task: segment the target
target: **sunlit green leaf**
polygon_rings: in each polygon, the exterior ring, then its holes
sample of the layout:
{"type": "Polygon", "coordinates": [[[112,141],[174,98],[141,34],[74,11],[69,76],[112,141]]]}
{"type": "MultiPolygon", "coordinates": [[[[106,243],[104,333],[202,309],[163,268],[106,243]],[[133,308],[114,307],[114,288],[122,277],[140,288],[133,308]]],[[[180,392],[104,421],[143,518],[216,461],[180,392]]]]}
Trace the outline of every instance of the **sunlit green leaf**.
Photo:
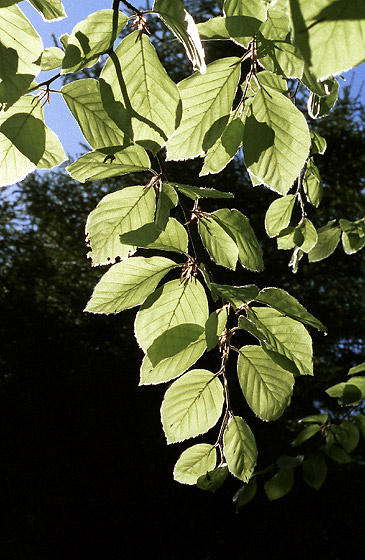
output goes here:
{"type": "Polygon", "coordinates": [[[183,107],[182,119],[179,127],[167,143],[167,160],[183,160],[193,158],[203,154],[213,145],[223,132],[228,120],[240,76],[239,58],[231,57],[217,60],[208,65],[205,74],[196,73],[179,83],[183,107]]]}
{"type": "Polygon", "coordinates": [[[233,198],[234,196],[232,193],[219,191],[215,189],[186,185],[171,183],[180,192],[186,196],[194,200],[198,200],[200,198],[233,198]]]}
{"type": "Polygon", "coordinates": [[[310,158],[307,164],[306,170],[303,179],[303,186],[306,197],[309,202],[315,206],[318,207],[322,199],[323,191],[323,186],[319,171],[317,167],[314,163],[313,158],[310,158]]]}
{"type": "Polygon", "coordinates": [[[203,74],[206,70],[204,51],[200,39],[198,29],[192,17],[184,8],[184,0],[175,0],[172,2],[169,0],[155,0],[153,7],[153,11],[157,12],[159,16],[184,46],[187,56],[193,65],[193,70],[198,70],[203,74]]]}
{"type": "Polygon", "coordinates": [[[258,91],[249,106],[245,122],[243,145],[244,160],[247,167],[257,180],[265,184],[274,190],[283,194],[287,193],[303,166],[309,153],[310,137],[308,126],[303,115],[288,98],[268,86],[258,91]]]}
{"type": "Polygon", "coordinates": [[[275,200],[270,205],[265,216],[265,226],[267,234],[271,237],[277,236],[281,231],[289,225],[296,198],[295,195],[287,195],[275,200]]]}
{"type": "Polygon", "coordinates": [[[226,27],[231,38],[236,42],[247,48],[249,42],[250,42],[262,23],[266,19],[267,7],[267,3],[263,0],[250,0],[250,2],[239,0],[225,0],[223,7],[226,18],[226,27]]]}
{"type": "Polygon", "coordinates": [[[137,145],[133,145],[122,149],[106,149],[89,152],[82,156],[66,168],[66,171],[75,179],[82,183],[89,180],[96,180],[142,171],[150,170],[150,161],[145,149],[137,145]]]}
{"type": "Polygon", "coordinates": [[[107,84],[100,87],[105,109],[110,102],[105,92],[110,95],[109,86],[114,102],[119,107],[123,107],[130,119],[134,141],[156,153],[172,134],[179,124],[181,116],[181,103],[179,90],[174,82],[168,76],[147,36],[143,34],[139,39],[139,31],[136,30],[125,37],[108,59],[100,76],[100,81],[107,84]]]}
{"type": "Polygon", "coordinates": [[[239,382],[243,393],[250,407],[257,416],[264,420],[271,421],[278,419],[283,413],[287,406],[289,405],[294,383],[294,379],[292,374],[286,371],[272,361],[260,346],[246,346],[240,349],[237,368],[239,382]]]}
{"type": "Polygon", "coordinates": [[[45,126],[45,147],[44,152],[42,156],[37,165],[37,169],[50,169],[59,165],[68,159],[67,158],[61,143],[58,137],[52,130],[45,126]]]}
{"type": "Polygon", "coordinates": [[[355,376],[357,377],[353,377],[346,382],[342,382],[334,385],[328,388],[326,392],[330,397],[338,399],[339,404],[343,405],[350,405],[359,403],[365,396],[365,377],[355,376]]]}
{"type": "Polygon", "coordinates": [[[211,286],[212,296],[215,301],[220,297],[224,300],[228,301],[233,307],[235,309],[242,307],[245,304],[255,299],[259,292],[259,289],[254,285],[240,286],[220,285],[212,282],[211,286]]]}
{"type": "Polygon", "coordinates": [[[45,20],[59,20],[67,16],[65,12],[61,0],[28,0],[42,15],[45,20]]]}
{"type": "Polygon", "coordinates": [[[318,79],[327,77],[341,72],[359,64],[365,60],[365,4],[360,0],[318,0],[310,2],[306,0],[289,0],[290,11],[295,43],[299,47],[307,65],[318,79]]]}
{"type": "Polygon", "coordinates": [[[162,257],[152,257],[148,258],[140,257],[132,257],[114,265],[104,275],[96,286],[92,296],[87,305],[85,311],[96,313],[116,313],[140,304],[152,293],[161,279],[171,270],[177,266],[175,262],[169,259],[162,257]]]}
{"type": "Polygon", "coordinates": [[[218,220],[216,220],[212,214],[207,214],[199,219],[198,228],[202,242],[210,257],[216,264],[235,270],[239,252],[236,242],[231,237],[222,226],[218,220]]]}
{"type": "Polygon", "coordinates": [[[323,414],[318,414],[307,416],[299,420],[300,423],[313,423],[324,424],[327,422],[328,418],[328,414],[326,413],[321,413],[323,414]]]}
{"type": "Polygon", "coordinates": [[[226,326],[227,321],[229,312],[228,306],[224,306],[220,309],[212,312],[207,320],[205,324],[206,341],[207,345],[207,351],[209,351],[216,347],[218,343],[220,335],[222,334],[226,326]]]}
{"type": "Polygon", "coordinates": [[[169,216],[172,209],[177,206],[178,202],[178,196],[176,191],[173,186],[167,183],[162,183],[159,191],[158,192],[157,203],[156,208],[155,223],[158,228],[162,230],[164,229],[168,221],[169,216]]]}
{"type": "Polygon", "coordinates": [[[199,175],[201,176],[218,173],[224,169],[236,154],[242,143],[243,137],[244,122],[242,116],[235,111],[231,113],[228,123],[221,136],[209,150],[208,150],[204,160],[204,165],[199,175]]]}
{"type": "Polygon", "coordinates": [[[311,153],[314,154],[318,153],[323,155],[325,151],[327,146],[327,142],[326,141],[318,132],[312,130],[310,131],[311,139],[311,153]]]}
{"type": "Polygon", "coordinates": [[[202,40],[227,40],[231,39],[231,38],[226,26],[226,18],[221,16],[211,18],[204,22],[197,24],[198,31],[200,36],[202,40]]]}
{"type": "Polygon", "coordinates": [[[350,375],[354,375],[361,372],[365,371],[365,362],[362,362],[362,363],[349,369],[348,373],[349,377],[350,375]]]}
{"type": "Polygon", "coordinates": [[[199,477],[214,469],[216,462],[216,448],[210,444],[199,443],[187,449],[182,453],[177,462],[174,469],[174,479],[179,482],[185,484],[196,484],[199,477]]]}
{"type": "Polygon", "coordinates": [[[323,227],[317,230],[318,238],[316,245],[312,248],[308,255],[309,262],[317,262],[326,258],[332,254],[335,250],[339,242],[341,235],[341,229],[337,226],[333,226],[333,223],[330,223],[323,227]]]}
{"type": "Polygon", "coordinates": [[[224,454],[229,469],[232,474],[247,483],[252,474],[256,464],[257,456],[257,451],[255,439],[251,430],[245,421],[240,416],[231,416],[227,426],[224,432],[224,454]]]}
{"type": "Polygon", "coordinates": [[[315,119],[320,118],[327,116],[334,105],[338,98],[339,89],[339,85],[338,81],[333,78],[331,78],[322,82],[325,86],[328,93],[324,96],[319,96],[313,92],[311,93],[307,103],[308,113],[310,117],[315,119]]]}
{"type": "Polygon", "coordinates": [[[120,236],[120,241],[124,244],[134,245],[141,248],[152,249],[177,252],[187,254],[188,246],[188,235],[183,225],[178,221],[170,217],[163,230],[157,227],[155,223],[148,223],[138,229],[125,233],[120,236]]]}
{"type": "Polygon", "coordinates": [[[161,409],[161,417],[167,443],[172,443],[184,440],[191,437],[195,437],[206,432],[215,425],[221,415],[224,402],[223,386],[218,377],[209,371],[200,369],[195,369],[186,373],[172,384],[165,394],[161,409]]]}
{"type": "Polygon", "coordinates": [[[64,52],[60,48],[56,47],[50,47],[45,49],[42,53],[40,63],[42,71],[48,71],[53,70],[58,68],[62,65],[62,61],[64,56],[64,52]]]}
{"type": "Polygon", "coordinates": [[[143,186],[132,186],[110,194],[106,195],[89,215],[86,225],[86,235],[92,251],[87,255],[92,259],[93,266],[114,263],[117,257],[121,259],[125,258],[134,252],[134,247],[127,243],[122,244],[120,238],[122,234],[143,226],[144,224],[153,222],[155,210],[155,194],[153,188],[148,189],[143,186]]]}
{"type": "Polygon", "coordinates": [[[66,51],[62,66],[62,73],[75,72],[83,68],[93,66],[97,61],[101,54],[105,53],[112,45],[114,41],[127,23],[128,19],[123,13],[118,12],[118,20],[116,20],[114,11],[111,9],[106,9],[90,14],[87,18],[76,25],[68,38],[66,51]]]}

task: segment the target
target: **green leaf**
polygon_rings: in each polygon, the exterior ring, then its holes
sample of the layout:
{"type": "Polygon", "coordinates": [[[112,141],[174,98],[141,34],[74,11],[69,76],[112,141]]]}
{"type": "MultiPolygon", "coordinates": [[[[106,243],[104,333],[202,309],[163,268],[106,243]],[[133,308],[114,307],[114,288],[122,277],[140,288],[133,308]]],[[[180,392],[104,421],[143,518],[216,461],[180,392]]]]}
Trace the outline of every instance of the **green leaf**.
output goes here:
{"type": "Polygon", "coordinates": [[[306,441],[321,431],[321,426],[320,426],[316,424],[311,424],[303,429],[298,435],[295,439],[292,444],[294,446],[299,446],[306,441]]]}
{"type": "Polygon", "coordinates": [[[307,200],[316,207],[318,207],[322,199],[323,193],[323,186],[321,178],[319,172],[318,167],[314,163],[312,156],[308,161],[303,181],[303,185],[307,200]]]}
{"type": "Polygon", "coordinates": [[[337,226],[332,227],[333,222],[330,222],[325,226],[317,230],[318,238],[316,245],[312,248],[308,255],[309,262],[317,262],[326,258],[332,254],[335,250],[339,242],[341,235],[341,229],[337,226]]]}
{"type": "Polygon", "coordinates": [[[174,468],[174,479],[180,483],[193,485],[197,483],[199,477],[214,469],[216,462],[216,451],[214,445],[201,443],[193,446],[185,450],[180,456],[174,468]]]}
{"type": "Polygon", "coordinates": [[[37,165],[37,169],[50,169],[59,165],[68,159],[67,158],[58,136],[50,129],[45,125],[45,149],[43,154],[37,165]]]}
{"type": "Polygon", "coordinates": [[[352,416],[352,420],[356,423],[355,424],[358,428],[363,438],[365,438],[365,415],[361,414],[357,414],[352,416]]]}
{"type": "Polygon", "coordinates": [[[112,266],[101,279],[95,288],[93,294],[84,311],[95,313],[117,313],[121,311],[141,304],[156,287],[162,278],[171,270],[177,266],[175,262],[169,259],[162,257],[152,257],[148,258],[140,257],[135,257],[125,260],[112,266]]]}
{"type": "Polygon", "coordinates": [[[288,78],[300,78],[303,72],[304,62],[299,50],[290,40],[290,26],[287,11],[286,1],[281,0],[269,6],[267,19],[262,23],[257,34],[257,53],[260,64],[270,71],[288,78]]]}
{"type": "Polygon", "coordinates": [[[317,154],[322,154],[326,151],[327,145],[326,139],[322,137],[318,132],[312,130],[310,131],[311,139],[311,153],[314,154],[319,153],[317,154]]]}
{"type": "Polygon", "coordinates": [[[223,208],[211,214],[236,243],[238,250],[238,259],[242,266],[250,270],[261,271],[264,269],[264,265],[262,255],[262,250],[258,242],[255,234],[249,222],[249,219],[236,209],[231,210],[223,208]]]}
{"type": "Polygon", "coordinates": [[[89,180],[98,180],[107,178],[136,172],[149,170],[151,166],[149,158],[145,150],[141,146],[133,145],[122,149],[109,150],[107,149],[89,152],[82,156],[65,169],[73,178],[82,183],[89,180]]]}
{"type": "Polygon", "coordinates": [[[148,348],[147,355],[152,367],[156,367],[162,362],[167,359],[173,359],[201,339],[201,337],[206,333],[203,327],[194,323],[184,323],[170,328],[154,340],[151,346],[148,348]]]}
{"type": "Polygon", "coordinates": [[[248,332],[258,339],[259,341],[266,342],[266,338],[263,332],[258,329],[254,323],[242,315],[238,317],[238,328],[244,330],[248,332]]]}
{"type": "Polygon", "coordinates": [[[350,255],[355,253],[360,250],[365,246],[365,237],[363,236],[360,237],[357,232],[352,233],[348,233],[344,231],[342,233],[342,242],[343,248],[346,254],[350,255]]]}
{"type": "Polygon", "coordinates": [[[97,206],[90,214],[87,220],[86,227],[87,242],[90,244],[91,250],[88,255],[92,260],[92,266],[109,264],[114,263],[117,258],[125,258],[135,251],[133,246],[121,243],[120,236],[124,233],[140,227],[149,222],[153,222],[155,210],[155,193],[153,188],[147,188],[143,186],[132,186],[107,195],[101,200],[97,206]]]}
{"type": "Polygon", "coordinates": [[[178,189],[178,191],[185,195],[193,200],[197,200],[201,198],[211,198],[215,199],[220,198],[234,198],[234,194],[227,192],[223,192],[215,189],[209,188],[200,187],[188,185],[184,185],[173,183],[169,183],[174,187],[178,189]]]}
{"type": "Polygon", "coordinates": [[[356,404],[360,402],[365,396],[365,377],[356,376],[358,377],[353,377],[346,382],[339,383],[327,389],[326,392],[331,398],[336,398],[341,406],[356,404]]]}
{"type": "Polygon", "coordinates": [[[42,53],[40,63],[42,71],[48,71],[53,70],[58,68],[62,65],[62,61],[64,57],[64,52],[60,48],[56,47],[50,47],[45,49],[42,53]]]}
{"type": "Polygon", "coordinates": [[[308,126],[302,113],[293,104],[289,99],[269,86],[265,86],[257,92],[248,109],[245,124],[243,143],[244,160],[249,172],[253,174],[256,180],[267,185],[273,190],[282,194],[286,194],[301,170],[308,156],[310,144],[310,136],[308,126]]]}
{"type": "Polygon", "coordinates": [[[52,21],[63,19],[66,15],[61,0],[28,0],[34,7],[38,12],[40,12],[45,20],[54,20],[52,21]]]}
{"type": "MultiPolygon", "coordinates": [[[[312,340],[306,328],[300,323],[289,317],[285,317],[279,312],[274,309],[256,307],[249,310],[249,319],[263,332],[267,339],[265,351],[272,350],[285,358],[294,364],[301,375],[313,375],[312,350],[312,340]]],[[[287,369],[288,363],[280,361],[279,365],[287,369]]],[[[275,360],[277,358],[269,352],[270,357],[275,360]]]]}
{"type": "Polygon", "coordinates": [[[214,492],[221,487],[228,475],[228,468],[225,464],[224,466],[217,467],[217,468],[211,471],[209,471],[205,474],[199,477],[197,481],[197,487],[200,489],[209,491],[214,492]]]}
{"type": "Polygon", "coordinates": [[[65,55],[62,66],[62,73],[75,72],[83,68],[93,66],[98,60],[101,54],[105,53],[113,44],[115,40],[127,23],[129,19],[122,13],[118,11],[118,21],[116,21],[113,9],[105,9],[91,14],[84,20],[78,23],[73,29],[71,34],[68,39],[65,55]]]}
{"type": "Polygon", "coordinates": [[[336,441],[347,453],[351,453],[357,446],[359,442],[359,437],[360,435],[358,427],[349,420],[344,420],[339,426],[331,425],[331,431],[334,433],[336,441]]]}
{"type": "Polygon", "coordinates": [[[139,31],[137,30],[123,39],[114,52],[109,57],[100,76],[100,81],[104,83],[101,92],[105,108],[111,103],[108,94],[112,96],[118,107],[122,106],[131,120],[131,125],[133,132],[133,140],[147,148],[155,154],[165,143],[178,126],[181,118],[181,103],[179,90],[175,83],[168,76],[147,36],[143,34],[139,39],[139,31]]]}
{"type": "MultiPolygon", "coordinates": [[[[150,358],[146,355],[142,363],[140,385],[157,384],[172,380],[190,368],[202,355],[206,349],[205,329],[199,325],[189,324],[183,324],[171,329],[166,334],[165,342],[170,345],[177,344],[183,347],[181,351],[174,355],[161,360],[155,367],[152,364],[150,358]]],[[[176,353],[176,347],[171,350],[176,353]]]]}
{"type": "Polygon", "coordinates": [[[293,390],[294,383],[294,379],[292,374],[286,371],[272,361],[260,346],[246,346],[240,349],[237,368],[238,376],[241,388],[246,400],[253,412],[263,420],[272,421],[278,419],[283,413],[289,404],[293,390]]]}
{"type": "Polygon", "coordinates": [[[362,362],[362,363],[349,369],[348,374],[349,375],[354,375],[361,372],[365,371],[365,362],[362,362]]]}
{"type": "Polygon", "coordinates": [[[327,331],[327,328],[317,319],[311,314],[292,296],[282,289],[276,288],[264,288],[255,299],[259,302],[264,303],[275,309],[281,313],[298,321],[309,325],[319,330],[327,331]]]}
{"type": "Polygon", "coordinates": [[[236,514],[239,510],[239,509],[251,501],[255,497],[257,489],[257,483],[256,479],[251,479],[248,483],[244,485],[237,491],[233,497],[233,500],[236,504],[236,514]]]}
{"type": "Polygon", "coordinates": [[[250,302],[255,299],[259,292],[257,286],[253,285],[239,286],[221,285],[213,283],[211,284],[212,298],[216,301],[219,297],[228,302],[232,305],[235,310],[241,307],[245,304],[250,302]]]}
{"type": "Polygon", "coordinates": [[[197,24],[198,31],[200,36],[202,40],[227,40],[231,39],[230,35],[226,27],[226,18],[221,16],[211,18],[207,21],[197,24]]]}
{"type": "Polygon", "coordinates": [[[124,244],[128,244],[147,249],[154,249],[166,251],[172,251],[180,253],[187,254],[188,248],[188,235],[182,224],[173,218],[169,218],[168,222],[163,230],[159,229],[155,223],[148,223],[138,229],[120,235],[120,241],[124,244]]]}
{"type": "Polygon", "coordinates": [[[217,346],[219,338],[225,329],[229,313],[229,307],[224,305],[221,309],[213,311],[209,316],[206,322],[205,327],[206,341],[207,347],[207,351],[211,350],[217,346]]]}
{"type": "Polygon", "coordinates": [[[21,11],[17,5],[0,8],[0,103],[7,103],[8,107],[18,100],[28,89],[31,84],[40,71],[39,60],[43,50],[42,40],[30,22],[21,11]]]}
{"type": "Polygon", "coordinates": [[[326,447],[325,450],[327,456],[335,462],[341,464],[347,464],[352,462],[352,459],[350,455],[342,448],[335,445],[330,446],[332,447],[326,447]]]}
{"type": "Polygon", "coordinates": [[[16,102],[6,111],[0,111],[0,186],[13,184],[24,179],[27,174],[35,170],[38,164],[41,160],[44,154],[46,146],[46,131],[43,119],[43,113],[38,98],[31,96],[24,96],[16,102]]]}
{"type": "Polygon", "coordinates": [[[267,234],[271,237],[275,237],[285,228],[289,225],[296,198],[295,195],[287,195],[283,197],[275,200],[270,205],[265,216],[265,226],[267,234]]]}
{"type": "Polygon", "coordinates": [[[229,471],[235,476],[244,482],[248,482],[255,468],[257,457],[257,451],[255,439],[251,430],[245,421],[241,417],[232,415],[224,432],[223,440],[224,442],[224,455],[226,459],[229,471]]]}
{"type": "Polygon", "coordinates": [[[164,230],[167,224],[170,215],[170,211],[177,206],[178,202],[178,196],[175,189],[170,184],[166,183],[162,183],[158,193],[156,209],[155,222],[156,225],[159,229],[164,230]]]}
{"type": "Polygon", "coordinates": [[[192,63],[194,70],[198,70],[203,74],[206,70],[204,50],[201,44],[197,27],[192,17],[184,8],[184,0],[176,0],[172,2],[169,0],[155,0],[153,7],[153,11],[157,13],[162,20],[184,46],[187,56],[192,63]]]}
{"type": "Polygon", "coordinates": [[[236,154],[242,143],[243,138],[244,122],[242,116],[235,111],[230,114],[228,123],[221,136],[207,152],[202,170],[199,174],[201,176],[218,173],[224,169],[236,154]]]}
{"type": "Polygon", "coordinates": [[[190,159],[202,155],[213,145],[223,132],[227,123],[236,91],[240,74],[239,58],[231,57],[217,60],[208,65],[205,74],[196,73],[179,83],[179,87],[181,94],[183,109],[182,119],[179,127],[167,143],[167,160],[181,160],[190,159]]]}
{"type": "Polygon", "coordinates": [[[304,457],[303,455],[298,455],[294,457],[293,456],[281,455],[283,456],[279,456],[276,462],[277,466],[281,469],[291,469],[295,468],[301,464],[302,464],[304,457]]]}
{"type": "Polygon", "coordinates": [[[326,478],[327,474],[327,466],[325,458],[322,453],[313,453],[308,456],[302,463],[302,472],[304,481],[311,487],[317,490],[319,490],[323,484],[326,478]]]}
{"type": "Polygon", "coordinates": [[[299,47],[307,65],[318,80],[341,72],[359,64],[365,60],[365,4],[360,0],[318,0],[312,3],[305,0],[289,0],[290,12],[295,44],[299,47]]]}
{"type": "Polygon", "coordinates": [[[293,238],[295,246],[305,253],[309,253],[313,248],[316,244],[318,240],[318,235],[316,230],[313,224],[309,219],[306,218],[295,228],[293,238]]]}
{"type": "Polygon", "coordinates": [[[61,90],[62,95],[71,112],[78,124],[85,138],[92,147],[96,149],[114,146],[121,146],[128,140],[124,133],[108,115],[103,106],[98,80],[87,78],[68,83],[61,90]]]}
{"type": "Polygon", "coordinates": [[[225,0],[224,2],[223,9],[226,16],[226,27],[231,38],[236,42],[246,48],[259,28],[262,22],[266,19],[267,9],[267,3],[263,0],[251,0],[248,2],[241,0],[225,0]]]}
{"type": "Polygon", "coordinates": [[[179,442],[191,437],[195,437],[206,432],[216,424],[222,413],[224,401],[223,387],[217,376],[206,370],[196,369],[188,372],[178,379],[170,386],[165,394],[161,409],[161,417],[167,443],[179,442]]]}
{"type": "Polygon", "coordinates": [[[135,335],[139,345],[146,353],[157,338],[162,345],[166,345],[165,341],[168,331],[174,327],[184,324],[195,324],[204,327],[209,315],[208,302],[206,297],[204,288],[199,281],[195,282],[193,281],[181,283],[179,278],[166,283],[149,296],[141,307],[136,317],[135,326],[135,335]]]}
{"type": "Polygon", "coordinates": [[[326,423],[328,419],[328,415],[327,413],[323,413],[321,414],[311,415],[303,418],[298,421],[301,423],[316,423],[321,424],[321,425],[326,423]]]}
{"type": "Polygon", "coordinates": [[[319,96],[315,93],[311,93],[307,103],[308,113],[310,117],[314,119],[323,117],[327,116],[334,105],[338,98],[339,89],[339,85],[338,81],[333,78],[321,82],[325,85],[327,93],[325,96],[319,96]]]}
{"type": "Polygon", "coordinates": [[[202,242],[210,257],[215,263],[230,269],[235,270],[238,258],[239,251],[236,243],[232,238],[220,224],[220,221],[216,220],[214,214],[204,214],[199,220],[198,225],[198,229],[202,242]]]}
{"type": "Polygon", "coordinates": [[[291,490],[293,486],[294,482],[294,474],[292,469],[280,469],[276,475],[265,483],[265,491],[267,496],[270,501],[273,501],[282,497],[288,494],[291,490]]]}

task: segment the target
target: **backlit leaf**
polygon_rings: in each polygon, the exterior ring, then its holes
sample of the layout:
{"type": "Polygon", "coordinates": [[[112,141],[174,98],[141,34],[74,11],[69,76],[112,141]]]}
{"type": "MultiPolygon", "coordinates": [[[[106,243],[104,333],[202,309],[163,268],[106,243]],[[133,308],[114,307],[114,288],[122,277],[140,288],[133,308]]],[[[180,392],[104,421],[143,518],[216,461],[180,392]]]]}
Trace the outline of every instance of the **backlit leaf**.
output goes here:
{"type": "Polygon", "coordinates": [[[265,226],[267,234],[271,237],[277,236],[279,233],[289,225],[296,198],[295,195],[287,195],[275,200],[270,205],[265,216],[265,226]]]}
{"type": "Polygon", "coordinates": [[[28,0],[42,15],[45,20],[54,20],[52,21],[63,19],[66,15],[61,0],[28,0]]]}
{"type": "Polygon", "coordinates": [[[198,229],[202,242],[210,257],[216,264],[235,270],[239,252],[236,242],[232,238],[221,225],[219,221],[215,219],[212,214],[207,214],[199,219],[198,225],[198,229]]]}
{"type": "Polygon", "coordinates": [[[255,439],[251,430],[245,421],[240,416],[231,416],[227,426],[224,432],[224,455],[226,459],[228,467],[231,473],[238,478],[246,483],[250,478],[256,465],[257,455],[257,451],[255,439]]]}
{"type": "Polygon", "coordinates": [[[223,7],[226,18],[226,27],[231,38],[236,42],[242,45],[246,48],[259,28],[262,22],[266,19],[267,7],[267,3],[263,0],[250,0],[250,2],[246,2],[245,0],[225,0],[223,7]]]}
{"type": "Polygon", "coordinates": [[[337,226],[333,226],[331,222],[325,226],[318,229],[317,233],[318,235],[318,239],[315,245],[308,254],[309,262],[317,262],[326,258],[332,254],[335,250],[339,242],[341,235],[341,229],[337,226]]]}
{"type": "Polygon", "coordinates": [[[224,300],[228,301],[233,307],[235,309],[242,307],[245,304],[255,299],[259,292],[259,289],[254,285],[239,286],[221,285],[212,282],[211,286],[212,296],[215,301],[220,297],[224,300]]]}
{"type": "Polygon", "coordinates": [[[293,486],[294,480],[294,475],[292,469],[280,469],[276,475],[265,483],[265,491],[268,498],[271,501],[278,499],[284,496],[290,492],[293,486]]]}
{"type": "Polygon", "coordinates": [[[179,482],[185,484],[196,484],[197,480],[215,467],[216,461],[216,448],[210,444],[199,443],[189,448],[184,451],[179,458],[174,468],[174,479],[179,482]]]}
{"type": "Polygon", "coordinates": [[[204,165],[199,175],[201,176],[218,173],[223,170],[234,157],[242,143],[243,137],[244,122],[241,116],[236,112],[232,112],[229,119],[228,123],[221,136],[209,150],[208,150],[204,160],[204,165]]]}
{"type": "Polygon", "coordinates": [[[181,184],[171,183],[180,192],[193,200],[197,200],[200,198],[233,198],[234,196],[233,194],[228,192],[224,192],[214,189],[181,184]]]}
{"type": "Polygon", "coordinates": [[[188,246],[188,235],[185,229],[181,223],[173,218],[170,217],[163,230],[159,229],[154,222],[152,223],[148,223],[138,229],[125,233],[120,236],[120,241],[124,244],[134,245],[141,248],[162,250],[165,251],[172,251],[187,254],[188,246]]]}

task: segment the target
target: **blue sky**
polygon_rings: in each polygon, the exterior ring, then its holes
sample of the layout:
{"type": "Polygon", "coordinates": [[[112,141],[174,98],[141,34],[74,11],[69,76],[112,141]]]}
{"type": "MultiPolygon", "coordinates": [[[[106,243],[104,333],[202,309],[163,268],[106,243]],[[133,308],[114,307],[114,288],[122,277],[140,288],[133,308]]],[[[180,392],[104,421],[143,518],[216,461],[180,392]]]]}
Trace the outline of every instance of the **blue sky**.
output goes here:
{"type": "MultiPolygon", "coordinates": [[[[68,17],[56,22],[45,22],[37,11],[27,2],[22,2],[20,6],[24,13],[30,20],[41,36],[45,47],[55,46],[52,36],[52,33],[58,38],[65,33],[70,33],[75,25],[90,14],[101,9],[107,9],[112,7],[112,0],[63,0],[63,4],[68,17]]],[[[50,105],[46,104],[44,108],[46,124],[59,136],[66,153],[74,158],[84,151],[80,146],[80,142],[86,143],[77,124],[71,116],[67,107],[63,101],[60,94],[52,93],[50,105]]],[[[365,105],[365,62],[362,65],[344,74],[346,81],[353,83],[353,92],[356,96],[360,90],[362,82],[364,86],[360,94],[362,100],[365,105]]],[[[39,81],[51,76],[54,73],[46,73],[44,78],[38,78],[39,81]]],[[[58,80],[55,84],[55,89],[63,86],[58,80]]],[[[146,4],[143,2],[134,2],[137,7],[146,4]]]]}

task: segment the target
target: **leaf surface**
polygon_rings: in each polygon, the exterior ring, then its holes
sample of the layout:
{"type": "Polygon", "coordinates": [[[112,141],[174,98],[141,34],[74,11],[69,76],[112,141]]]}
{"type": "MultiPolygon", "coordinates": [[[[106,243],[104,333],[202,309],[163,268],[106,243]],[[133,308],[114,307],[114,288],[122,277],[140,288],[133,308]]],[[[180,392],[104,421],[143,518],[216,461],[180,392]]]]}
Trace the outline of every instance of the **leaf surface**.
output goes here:
{"type": "Polygon", "coordinates": [[[174,468],[174,479],[179,482],[185,484],[196,484],[199,477],[204,475],[215,467],[216,461],[216,451],[213,445],[209,444],[200,443],[189,448],[184,451],[179,458],[174,468]]]}
{"type": "Polygon", "coordinates": [[[229,470],[232,474],[247,483],[252,474],[256,464],[257,456],[257,451],[255,439],[251,430],[245,421],[240,416],[232,416],[229,421],[224,433],[224,453],[229,470]]]}

